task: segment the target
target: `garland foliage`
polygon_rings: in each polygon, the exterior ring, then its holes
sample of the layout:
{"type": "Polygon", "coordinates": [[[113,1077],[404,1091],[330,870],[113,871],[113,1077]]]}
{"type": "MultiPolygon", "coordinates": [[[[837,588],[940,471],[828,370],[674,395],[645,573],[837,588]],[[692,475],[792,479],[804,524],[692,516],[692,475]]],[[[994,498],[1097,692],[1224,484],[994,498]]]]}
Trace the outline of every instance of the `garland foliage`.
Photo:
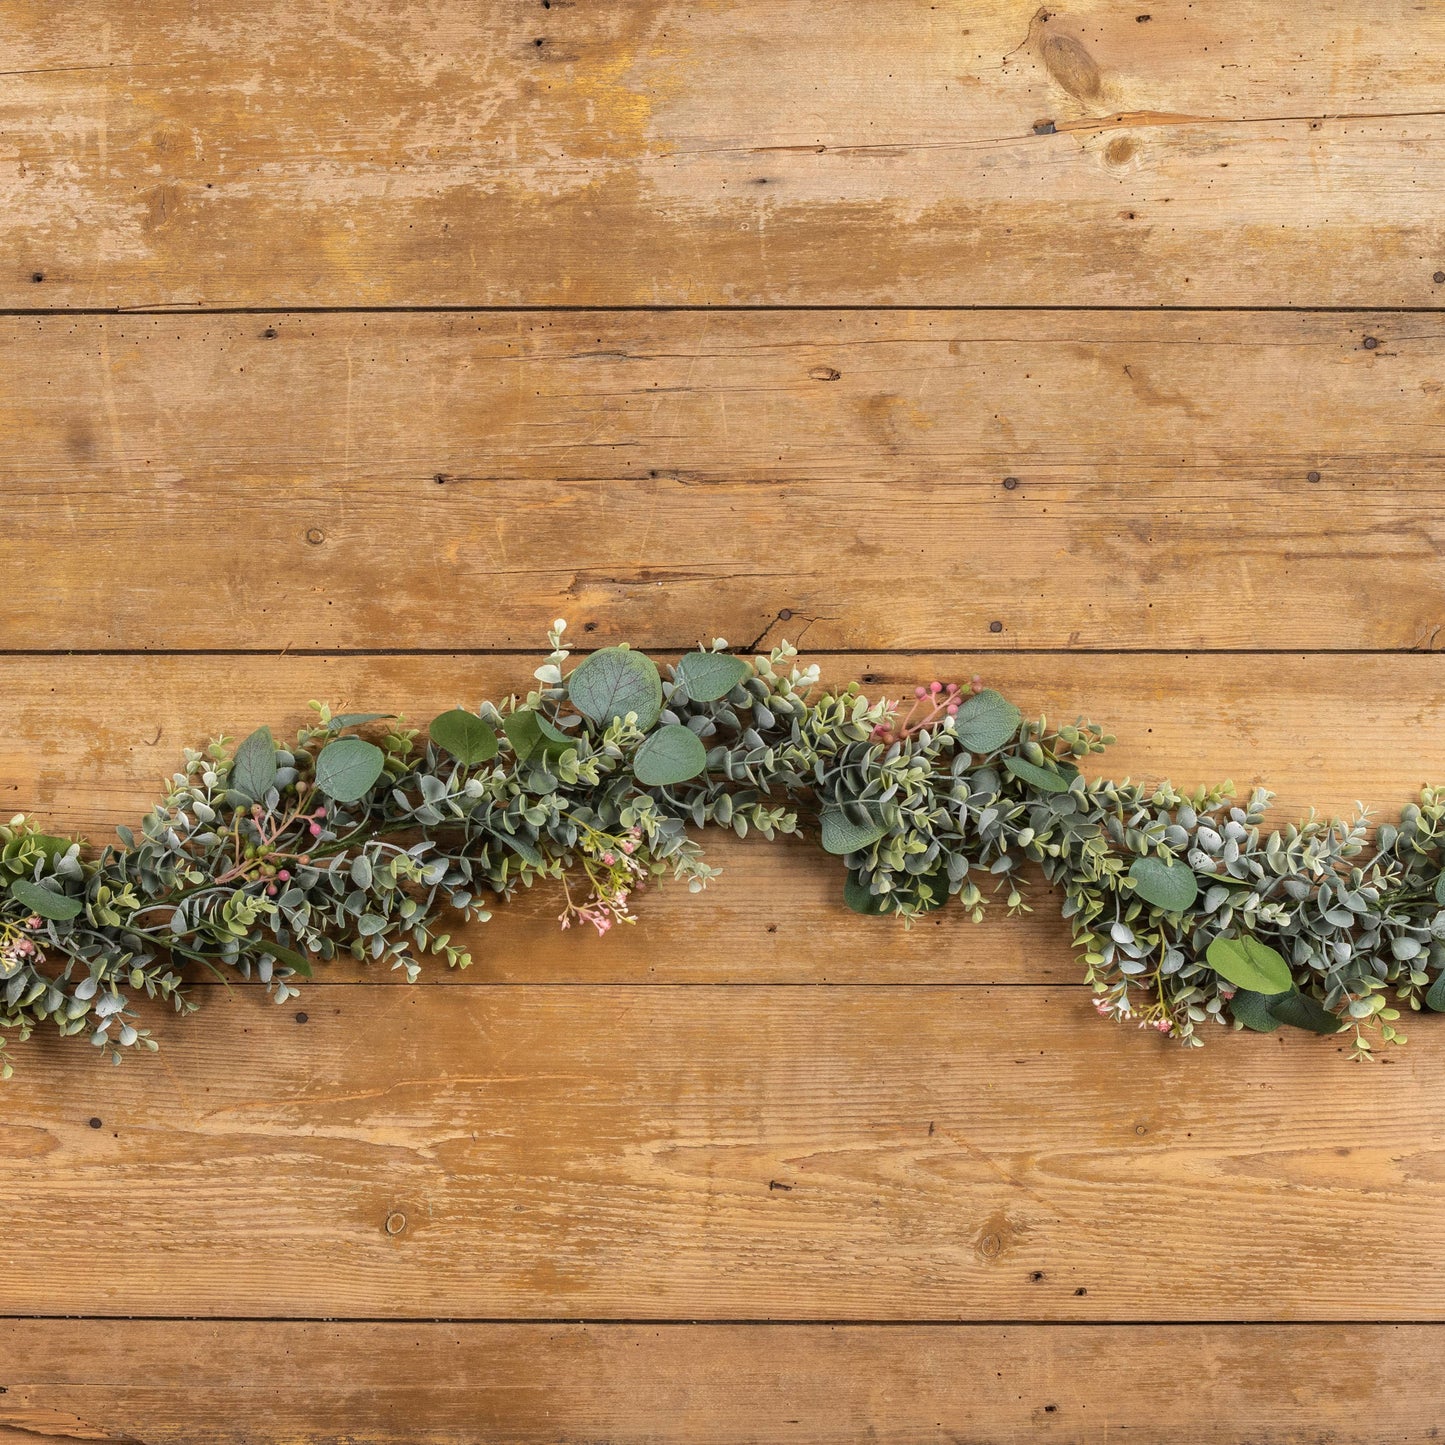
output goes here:
{"type": "Polygon", "coordinates": [[[920,685],[909,704],[823,690],[789,645],[748,662],[720,641],[683,657],[665,681],[651,659],[623,646],[594,652],[570,671],[559,620],[532,692],[436,717],[425,736],[382,714],[318,714],[287,748],[262,727],[233,749],[221,738],[186,759],[142,829],[98,850],[38,830],[21,815],[0,829],[0,1023],[25,1037],[44,1020],[112,1055],[157,1046],[135,1013],[142,996],[188,1012],[184,965],[261,980],[278,1003],[340,950],[418,976],[425,956],[464,967],[471,959],[446,931],[448,914],[485,921],[483,902],[551,878],[566,889],[561,926],[631,924],[630,898],[651,879],[672,874],[699,891],[713,874],[691,830],[712,825],[771,837],[800,831],[799,805],[817,815],[819,843],[844,866],[842,899],[858,913],[914,919],[954,900],[977,921],[992,897],[1013,913],[1027,908],[1026,861],[1059,886],[1098,1011],[1200,1045],[1206,1024],[1351,1032],[1356,1056],[1368,1056],[1372,1037],[1399,1044],[1401,1009],[1445,1009],[1445,790],[1427,789],[1394,826],[1315,818],[1265,834],[1266,791],[1236,806],[1230,785],[1196,791],[1085,778],[1080,765],[1113,741],[1089,722],[1051,729],[979,683],[920,685]]]}

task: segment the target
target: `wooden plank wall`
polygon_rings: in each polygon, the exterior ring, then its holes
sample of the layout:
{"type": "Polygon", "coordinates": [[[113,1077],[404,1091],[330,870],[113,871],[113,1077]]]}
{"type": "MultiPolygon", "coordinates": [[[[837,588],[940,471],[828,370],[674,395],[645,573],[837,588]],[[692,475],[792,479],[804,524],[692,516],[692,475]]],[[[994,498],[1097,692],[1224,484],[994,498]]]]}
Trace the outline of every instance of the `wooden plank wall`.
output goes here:
{"type": "MultiPolygon", "coordinates": [[[[1093,715],[1120,733],[1113,772],[1275,785],[1282,811],[1399,804],[1445,770],[1442,608],[1445,235],[1445,11],[1394,0],[711,2],[98,0],[82,7],[0,0],[1,805],[101,837],[142,811],[183,746],[216,730],[299,723],[308,697],[429,714],[524,685],[549,620],[564,614],[583,644],[627,639],[667,654],[719,633],[742,645],[801,638],[830,676],[884,688],[980,671],[1031,711],[1093,715]]],[[[564,939],[542,894],[471,933],[475,969],[419,984],[340,966],[278,1010],[253,990],[206,987],[195,1019],[157,1022],[163,1053],[113,1071],[72,1046],[30,1044],[0,1102],[0,1440],[233,1441],[1417,1441],[1437,1434],[1445,1299],[1445,1029],[1418,1022],[1409,1047],[1355,1069],[1331,1040],[1221,1036],[1194,1053],[1095,1022],[1047,889],[1026,921],[870,926],[839,908],[837,870],[808,848],[730,843],[709,896],[652,896],[635,931],[564,939]]]]}

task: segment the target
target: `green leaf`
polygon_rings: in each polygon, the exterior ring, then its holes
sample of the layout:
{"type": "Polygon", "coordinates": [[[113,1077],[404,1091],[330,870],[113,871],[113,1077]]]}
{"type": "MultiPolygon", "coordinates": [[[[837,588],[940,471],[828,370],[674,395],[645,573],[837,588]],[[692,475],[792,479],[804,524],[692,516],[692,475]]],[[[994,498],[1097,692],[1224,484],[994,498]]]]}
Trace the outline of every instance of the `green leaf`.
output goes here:
{"type": "Polygon", "coordinates": [[[384,765],[384,755],[379,747],[360,738],[348,737],[329,742],[317,757],[315,778],[316,786],[327,796],[340,803],[352,803],[364,797],[381,775],[384,765]]]}
{"type": "Polygon", "coordinates": [[[646,732],[657,722],[662,706],[661,680],[656,665],[645,655],[624,647],[611,647],[594,652],[574,670],[567,682],[568,697],[581,713],[594,722],[604,725],[629,713],[636,713],[637,727],[646,732]]]}
{"type": "Polygon", "coordinates": [[[853,912],[876,917],[883,912],[884,900],[882,895],[874,895],[851,869],[846,876],[843,893],[845,903],[853,912]]]}
{"type": "Polygon", "coordinates": [[[309,978],[314,976],[312,965],[304,955],[297,951],[268,939],[262,946],[263,951],[272,954],[277,961],[292,969],[298,975],[309,978]]]}
{"type": "Polygon", "coordinates": [[[502,728],[519,761],[540,763],[559,756],[569,748],[575,748],[578,744],[549,723],[532,708],[520,708],[503,718],[502,728]]]}
{"type": "Polygon", "coordinates": [[[30,879],[18,878],[10,883],[10,893],[29,911],[43,918],[56,921],[65,921],[75,918],[81,913],[83,906],[82,900],[55,892],[30,879]]]}
{"type": "Polygon", "coordinates": [[[1229,1005],[1232,1015],[1248,1029],[1258,1032],[1267,1033],[1277,1030],[1281,1022],[1270,1011],[1272,1005],[1277,999],[1288,997],[1288,994],[1269,995],[1246,989],[1240,989],[1234,996],[1229,1005]]]}
{"type": "Polygon", "coordinates": [[[246,738],[237,748],[230,774],[230,786],[254,801],[261,801],[275,782],[277,771],[275,743],[269,727],[262,726],[246,738]]]}
{"type": "Polygon", "coordinates": [[[633,775],[645,786],[667,786],[687,781],[704,772],[706,765],[706,750],[700,738],[688,727],[676,723],[661,728],[647,737],[634,754],[632,765],[633,775]]]}
{"type": "Polygon", "coordinates": [[[453,709],[436,717],[429,726],[429,735],[433,743],[465,766],[470,766],[490,760],[497,754],[499,743],[495,730],[474,713],[461,709],[453,709]]]}
{"type": "Polygon", "coordinates": [[[1424,1004],[1432,1011],[1445,1013],[1445,972],[1442,972],[1434,981],[1424,996],[1424,1004]]]}
{"type": "Polygon", "coordinates": [[[1209,966],[1218,974],[1238,987],[1265,994],[1284,994],[1294,989],[1289,964],[1279,952],[1251,936],[1245,935],[1237,938],[1215,938],[1209,946],[1206,955],[1209,966]]]}
{"type": "Polygon", "coordinates": [[[839,805],[831,805],[823,809],[821,816],[821,842],[825,851],[838,856],[858,851],[871,845],[887,833],[889,829],[881,816],[881,804],[850,804],[855,813],[862,813],[867,821],[860,822],[839,805]]]}
{"type": "Polygon", "coordinates": [[[1136,894],[1147,902],[1170,913],[1182,913],[1194,903],[1198,895],[1198,882],[1193,870],[1180,862],[1166,863],[1163,859],[1153,856],[1136,858],[1129,871],[1130,878],[1134,881],[1136,894]]]}
{"type": "Polygon", "coordinates": [[[955,721],[955,733],[967,751],[986,754],[1007,745],[1016,735],[1023,716],[1018,708],[995,691],[985,690],[970,697],[960,705],[955,721]]]}
{"type": "Polygon", "coordinates": [[[397,716],[393,714],[365,713],[338,714],[332,717],[327,725],[330,731],[336,732],[348,727],[355,727],[382,720],[392,720],[397,716]]]}
{"type": "Polygon", "coordinates": [[[1065,764],[1060,771],[1056,772],[1034,764],[1023,758],[1011,755],[1003,759],[1006,769],[1016,778],[1042,791],[1053,793],[1068,792],[1072,779],[1078,775],[1077,769],[1065,764]]]}
{"type": "Polygon", "coordinates": [[[1445,907],[1445,872],[1443,872],[1437,879],[1434,889],[1434,895],[1436,902],[1445,907]]]}
{"type": "Polygon", "coordinates": [[[1325,1008],[1314,998],[1296,991],[1287,994],[1270,1004],[1270,1014],[1281,1023],[1320,1034],[1335,1034],[1346,1026],[1340,1018],[1325,1008]]]}
{"type": "Polygon", "coordinates": [[[739,683],[752,674],[752,667],[742,659],[727,653],[693,652],[681,657],[676,669],[676,677],[690,699],[697,702],[708,702],[722,699],[739,683]]]}

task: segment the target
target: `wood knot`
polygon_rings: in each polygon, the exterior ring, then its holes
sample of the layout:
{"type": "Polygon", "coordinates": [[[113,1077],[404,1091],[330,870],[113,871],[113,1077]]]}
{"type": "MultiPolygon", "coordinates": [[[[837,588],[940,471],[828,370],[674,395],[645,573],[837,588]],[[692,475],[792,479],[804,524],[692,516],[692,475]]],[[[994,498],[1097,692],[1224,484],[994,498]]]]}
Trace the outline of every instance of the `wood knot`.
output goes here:
{"type": "Polygon", "coordinates": [[[1082,43],[1072,36],[1052,34],[1044,41],[1042,52],[1045,65],[1051,76],[1062,89],[1079,99],[1092,100],[1100,95],[1102,87],[1101,74],[1097,64],[1082,43]]]}

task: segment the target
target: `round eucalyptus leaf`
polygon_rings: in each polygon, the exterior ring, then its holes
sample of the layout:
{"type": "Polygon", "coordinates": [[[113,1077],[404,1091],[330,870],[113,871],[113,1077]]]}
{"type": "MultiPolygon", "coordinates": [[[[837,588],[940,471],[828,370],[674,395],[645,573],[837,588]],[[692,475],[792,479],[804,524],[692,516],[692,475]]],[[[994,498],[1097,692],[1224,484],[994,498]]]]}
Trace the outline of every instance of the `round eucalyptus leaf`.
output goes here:
{"type": "Polygon", "coordinates": [[[696,733],[684,725],[670,724],[659,729],[647,737],[634,754],[632,765],[633,775],[646,787],[668,786],[684,782],[704,772],[706,767],[706,749],[696,733]]]}
{"type": "Polygon", "coordinates": [[[742,659],[727,653],[693,652],[681,657],[676,669],[676,677],[690,699],[697,702],[707,702],[721,700],[737,685],[752,674],[752,667],[742,659]]]}
{"type": "Polygon", "coordinates": [[[82,900],[55,892],[30,879],[18,878],[9,884],[11,895],[31,912],[43,918],[55,921],[65,921],[73,919],[81,913],[83,906],[82,900]]]}
{"type": "Polygon", "coordinates": [[[229,779],[230,786],[253,801],[261,801],[267,792],[275,783],[277,774],[276,748],[270,728],[262,725],[238,746],[233,760],[229,779]]]}
{"type": "Polygon", "coordinates": [[[429,735],[433,743],[465,766],[470,766],[490,760],[496,755],[499,745],[495,730],[475,714],[463,709],[453,709],[436,717],[429,726],[429,735]]]}
{"type": "Polygon", "coordinates": [[[1238,987],[1265,994],[1282,994],[1290,992],[1294,986],[1289,964],[1280,953],[1252,936],[1244,935],[1237,938],[1215,938],[1209,945],[1206,956],[1209,966],[1218,974],[1238,987]]]}
{"type": "Polygon", "coordinates": [[[823,809],[821,816],[821,840],[823,848],[831,854],[842,856],[866,848],[884,836],[888,829],[881,816],[881,807],[876,804],[855,804],[854,813],[861,813],[866,821],[851,817],[841,806],[831,805],[823,809]]]}
{"type": "Polygon", "coordinates": [[[645,655],[624,647],[611,647],[594,652],[574,670],[567,682],[568,697],[581,713],[594,722],[605,725],[630,713],[636,714],[637,726],[645,732],[657,722],[662,706],[661,680],[656,665],[645,655]]]}
{"type": "Polygon", "coordinates": [[[1424,1002],[1427,1008],[1435,1012],[1445,1012],[1445,972],[1441,972],[1424,995],[1424,1002]]]}
{"type": "Polygon", "coordinates": [[[1198,895],[1198,882],[1193,870],[1181,862],[1167,863],[1154,855],[1137,858],[1129,870],[1129,877],[1134,881],[1136,894],[1147,902],[1170,913],[1181,913],[1192,906],[1198,895]]]}
{"type": "Polygon", "coordinates": [[[967,750],[974,753],[987,754],[1007,745],[1016,735],[1022,719],[1020,710],[994,690],[985,690],[970,697],[960,705],[955,721],[955,734],[967,750]]]}
{"type": "Polygon", "coordinates": [[[382,750],[370,742],[354,737],[345,737],[327,744],[317,757],[315,785],[327,796],[340,803],[350,803],[359,800],[371,789],[383,771],[384,757],[382,750]]]}
{"type": "Polygon", "coordinates": [[[1445,872],[1443,872],[1437,879],[1434,888],[1434,896],[1437,903],[1445,907],[1445,872]]]}

